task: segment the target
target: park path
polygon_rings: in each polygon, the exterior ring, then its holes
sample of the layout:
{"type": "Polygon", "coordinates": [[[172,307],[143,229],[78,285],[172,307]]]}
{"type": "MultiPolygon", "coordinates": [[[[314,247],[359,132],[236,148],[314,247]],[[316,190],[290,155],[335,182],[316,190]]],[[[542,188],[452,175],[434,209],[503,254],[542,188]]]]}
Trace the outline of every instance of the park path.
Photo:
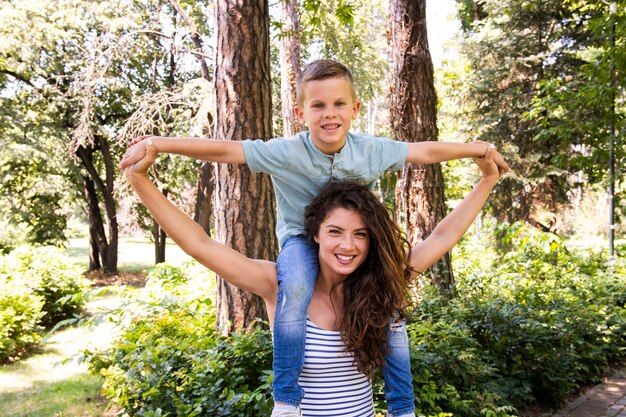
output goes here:
{"type": "Polygon", "coordinates": [[[552,417],[626,417],[626,367],[606,379],[600,384],[591,389],[571,402],[564,408],[552,417]]]}

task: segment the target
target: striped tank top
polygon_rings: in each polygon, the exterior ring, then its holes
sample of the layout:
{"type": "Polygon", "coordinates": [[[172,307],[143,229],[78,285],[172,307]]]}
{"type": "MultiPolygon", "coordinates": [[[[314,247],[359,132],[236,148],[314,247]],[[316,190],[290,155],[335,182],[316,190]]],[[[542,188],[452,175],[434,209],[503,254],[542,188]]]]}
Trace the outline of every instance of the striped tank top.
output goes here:
{"type": "Polygon", "coordinates": [[[372,385],[365,375],[359,372],[353,361],[353,354],[345,352],[343,343],[339,332],[326,330],[320,328],[307,318],[305,354],[304,366],[300,374],[299,382],[305,393],[301,403],[303,417],[313,417],[317,416],[332,417],[375,417],[372,395],[372,385]]]}

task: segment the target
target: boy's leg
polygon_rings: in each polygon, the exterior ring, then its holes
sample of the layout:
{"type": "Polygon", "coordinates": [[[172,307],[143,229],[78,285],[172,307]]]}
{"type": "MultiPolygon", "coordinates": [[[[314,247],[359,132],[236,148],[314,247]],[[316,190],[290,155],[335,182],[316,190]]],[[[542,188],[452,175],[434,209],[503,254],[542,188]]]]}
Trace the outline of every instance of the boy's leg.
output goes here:
{"type": "Polygon", "coordinates": [[[405,321],[396,322],[392,321],[388,328],[388,347],[389,351],[383,371],[385,387],[385,394],[389,417],[403,417],[414,416],[415,407],[414,394],[413,390],[409,347],[405,321]]]}
{"type": "Polygon", "coordinates": [[[273,334],[274,355],[273,366],[274,374],[273,389],[274,401],[296,406],[300,404],[303,394],[303,389],[298,385],[298,380],[304,361],[304,354],[306,327],[306,317],[319,267],[316,246],[303,236],[299,235],[290,237],[283,245],[277,261],[277,273],[278,287],[277,304],[273,334]]]}

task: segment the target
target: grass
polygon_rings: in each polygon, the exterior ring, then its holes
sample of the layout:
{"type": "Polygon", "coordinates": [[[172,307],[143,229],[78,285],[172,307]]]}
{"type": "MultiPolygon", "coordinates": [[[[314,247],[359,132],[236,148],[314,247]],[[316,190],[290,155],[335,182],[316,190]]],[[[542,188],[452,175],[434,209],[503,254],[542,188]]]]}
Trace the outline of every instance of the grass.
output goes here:
{"type": "MultiPolygon", "coordinates": [[[[118,255],[118,266],[119,270],[128,272],[147,271],[151,270],[154,266],[154,244],[147,239],[141,240],[124,238],[119,240],[118,255]]],[[[84,266],[86,270],[89,262],[89,243],[87,238],[76,238],[71,240],[65,251],[66,254],[73,263],[84,266]]],[[[173,264],[179,264],[191,259],[188,255],[183,252],[177,245],[172,242],[168,242],[166,248],[166,261],[173,264]]]]}
{"type": "Polygon", "coordinates": [[[96,417],[107,415],[107,400],[101,397],[99,392],[101,384],[99,377],[82,373],[62,380],[51,382],[35,381],[29,389],[0,394],[0,415],[7,417],[96,417]]]}
{"type": "MultiPolygon", "coordinates": [[[[77,362],[76,357],[82,349],[100,346],[112,337],[114,329],[110,323],[103,323],[94,328],[78,327],[70,327],[54,333],[42,347],[40,352],[18,362],[5,365],[0,368],[0,416],[8,417],[102,417],[107,415],[107,401],[100,396],[101,379],[97,376],[90,375],[85,365],[77,362]]],[[[116,300],[116,296],[109,295],[95,300],[88,308],[94,309],[101,305],[111,306],[116,300]]]]}

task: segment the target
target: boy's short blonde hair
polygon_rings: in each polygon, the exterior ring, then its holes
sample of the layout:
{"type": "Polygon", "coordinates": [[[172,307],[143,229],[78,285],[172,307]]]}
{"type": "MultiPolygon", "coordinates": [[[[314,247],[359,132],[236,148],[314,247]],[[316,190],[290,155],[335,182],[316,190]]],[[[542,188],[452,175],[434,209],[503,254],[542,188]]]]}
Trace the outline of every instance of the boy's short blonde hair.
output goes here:
{"type": "Polygon", "coordinates": [[[306,82],[331,78],[344,78],[349,82],[353,100],[357,101],[353,77],[350,70],[343,64],[337,61],[330,59],[320,59],[307,64],[302,70],[297,78],[296,87],[297,100],[298,105],[302,105],[304,98],[303,86],[306,82]]]}

